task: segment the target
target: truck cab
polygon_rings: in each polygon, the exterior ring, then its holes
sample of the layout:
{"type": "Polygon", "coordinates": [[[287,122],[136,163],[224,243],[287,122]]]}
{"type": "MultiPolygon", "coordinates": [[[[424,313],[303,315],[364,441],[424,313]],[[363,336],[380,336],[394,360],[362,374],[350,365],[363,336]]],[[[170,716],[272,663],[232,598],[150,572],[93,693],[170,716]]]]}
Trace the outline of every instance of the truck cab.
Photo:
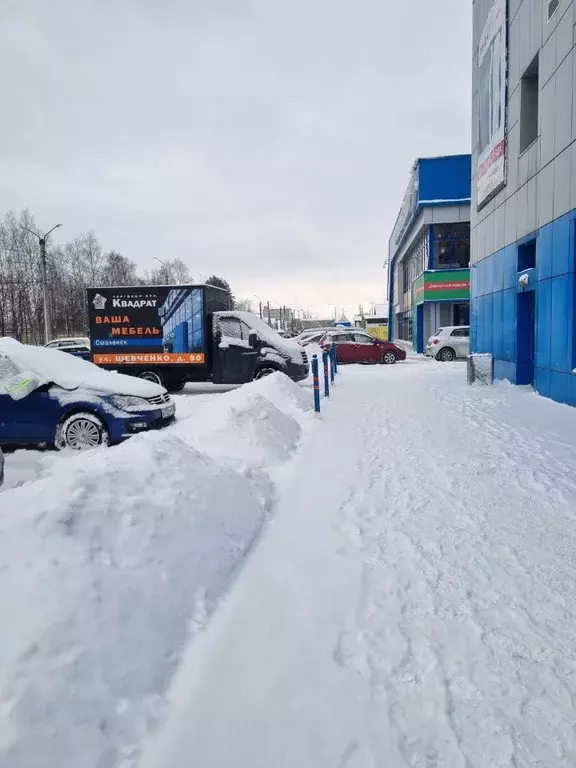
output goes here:
{"type": "Polygon", "coordinates": [[[282,372],[295,381],[300,381],[308,377],[309,367],[306,351],[294,340],[284,338],[256,315],[246,312],[232,310],[215,312],[213,316],[213,325],[215,336],[215,346],[220,350],[229,350],[235,347],[257,350],[257,356],[253,378],[258,379],[278,371],[282,372]]]}

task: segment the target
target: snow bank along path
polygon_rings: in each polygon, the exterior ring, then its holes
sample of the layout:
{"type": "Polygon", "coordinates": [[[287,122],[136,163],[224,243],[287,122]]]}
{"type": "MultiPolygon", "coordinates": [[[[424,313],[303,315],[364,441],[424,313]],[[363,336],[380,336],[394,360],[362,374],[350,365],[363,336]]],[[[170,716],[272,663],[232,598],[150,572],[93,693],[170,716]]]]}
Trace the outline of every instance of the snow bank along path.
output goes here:
{"type": "Polygon", "coordinates": [[[509,385],[466,388],[463,366],[408,362],[405,366],[343,369],[337,397],[293,466],[293,482],[231,593],[191,649],[171,694],[172,714],[165,729],[148,746],[141,768],[295,768],[402,768],[406,766],[485,768],[494,766],[556,768],[576,765],[576,412],[509,385]]]}
{"type": "Polygon", "coordinates": [[[71,453],[44,465],[40,479],[0,493],[0,768],[127,768],[135,764],[144,735],[162,718],[164,695],[187,644],[207,620],[270,513],[275,495],[264,457],[268,454],[276,472],[298,445],[302,428],[308,423],[311,398],[282,374],[228,394],[183,404],[188,416],[162,432],[138,435],[119,447],[78,455],[71,453]]]}

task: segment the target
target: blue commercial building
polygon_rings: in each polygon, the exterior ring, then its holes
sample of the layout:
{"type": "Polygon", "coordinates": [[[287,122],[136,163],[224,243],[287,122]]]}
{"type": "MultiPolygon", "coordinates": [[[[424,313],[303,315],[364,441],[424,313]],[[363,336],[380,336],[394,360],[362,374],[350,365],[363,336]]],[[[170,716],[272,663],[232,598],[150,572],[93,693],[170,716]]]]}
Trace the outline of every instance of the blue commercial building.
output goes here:
{"type": "Polygon", "coordinates": [[[423,352],[426,340],[441,325],[467,325],[469,321],[470,204],[471,188],[471,155],[462,155],[417,159],[412,168],[410,180],[389,244],[389,338],[412,342],[417,351],[423,352]]]}
{"type": "Polygon", "coordinates": [[[575,281],[576,253],[576,101],[574,92],[576,67],[574,25],[576,21],[575,0],[474,0],[473,105],[473,162],[471,254],[471,351],[493,354],[495,377],[519,384],[531,384],[540,394],[576,406],[576,323],[575,281]]]}

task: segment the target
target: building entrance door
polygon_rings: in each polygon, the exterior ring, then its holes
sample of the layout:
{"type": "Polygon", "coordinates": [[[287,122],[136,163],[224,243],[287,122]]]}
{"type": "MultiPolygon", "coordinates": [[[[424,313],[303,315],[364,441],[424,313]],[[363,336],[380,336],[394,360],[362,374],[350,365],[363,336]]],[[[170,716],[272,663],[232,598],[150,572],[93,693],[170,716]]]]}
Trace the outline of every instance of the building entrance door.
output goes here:
{"type": "Polygon", "coordinates": [[[517,384],[531,385],[534,381],[535,332],[535,291],[529,291],[518,294],[517,315],[517,384]]]}

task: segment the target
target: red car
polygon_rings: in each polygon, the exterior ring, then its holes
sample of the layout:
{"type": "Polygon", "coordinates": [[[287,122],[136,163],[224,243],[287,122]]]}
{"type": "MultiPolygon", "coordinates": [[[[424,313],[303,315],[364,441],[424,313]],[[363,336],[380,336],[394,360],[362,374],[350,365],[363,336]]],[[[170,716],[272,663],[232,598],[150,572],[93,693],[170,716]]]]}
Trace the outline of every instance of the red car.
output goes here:
{"type": "Polygon", "coordinates": [[[406,351],[390,342],[377,339],[362,331],[351,330],[340,332],[332,332],[325,335],[319,342],[323,349],[328,348],[331,344],[335,344],[337,352],[338,363],[393,364],[398,360],[403,361],[406,357],[406,351]]]}

